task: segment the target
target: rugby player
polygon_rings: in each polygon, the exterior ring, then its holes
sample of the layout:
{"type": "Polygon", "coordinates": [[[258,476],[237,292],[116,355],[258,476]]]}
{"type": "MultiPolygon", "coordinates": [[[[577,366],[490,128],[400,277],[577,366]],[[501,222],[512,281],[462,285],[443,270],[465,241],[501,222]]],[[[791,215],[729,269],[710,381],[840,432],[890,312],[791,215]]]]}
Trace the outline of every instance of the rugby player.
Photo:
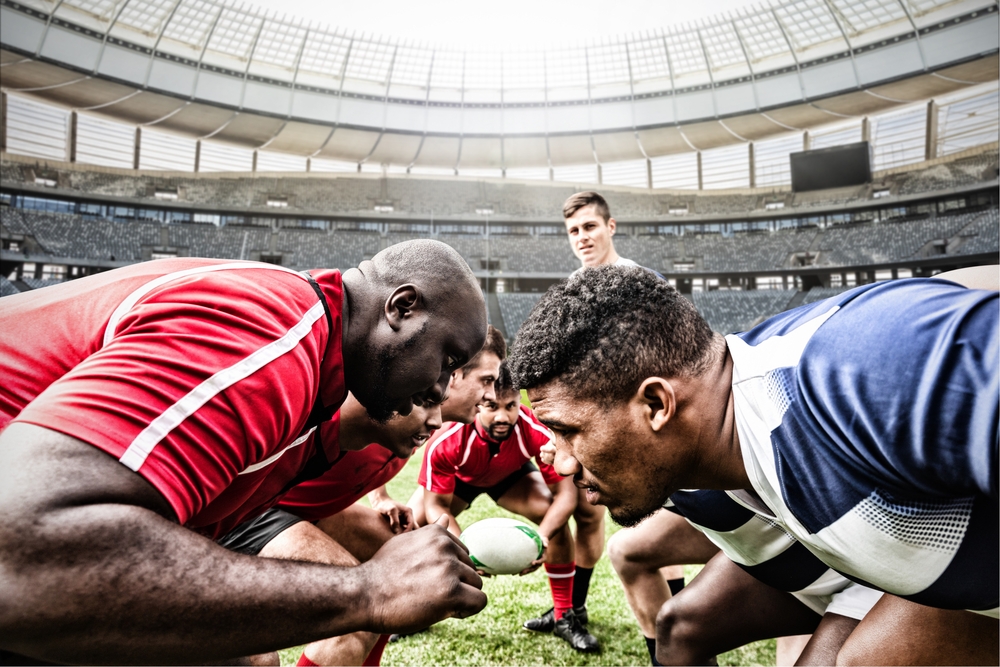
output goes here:
{"type": "MultiPolygon", "coordinates": [[[[616,228],[616,220],[612,217],[606,200],[598,192],[587,191],[573,194],[563,203],[562,212],[570,246],[582,266],[573,275],[584,268],[605,265],[638,266],[634,261],[619,256],[615,248],[613,238],[616,228]]],[[[605,542],[604,510],[586,502],[581,490],[573,516],[576,524],[575,549],[577,564],[574,580],[572,612],[585,628],[588,624],[589,617],[586,605],[593,569],[603,553],[605,542]]],[[[540,632],[552,632],[554,628],[554,609],[550,609],[537,618],[528,619],[523,625],[527,629],[540,632]]],[[[672,567],[665,572],[671,586],[679,590],[684,585],[683,570],[679,567],[672,567]]]]}
{"type": "Polygon", "coordinates": [[[495,390],[495,401],[486,401],[473,425],[445,424],[426,447],[418,480],[419,486],[409,501],[419,526],[446,518],[450,530],[457,536],[462,532],[456,517],[481,494],[487,494],[504,509],[523,516],[539,525],[539,532],[547,544],[544,567],[549,579],[555,618],[554,634],[566,641],[577,651],[594,652],[600,649],[598,643],[571,613],[574,564],[572,536],[567,523],[576,503],[577,491],[571,479],[559,476],[546,463],[536,467],[531,461],[544,445],[551,442],[551,434],[537,422],[530,409],[520,403],[519,393],[512,384],[506,366],[502,364],[495,390]]]}
{"type": "Polygon", "coordinates": [[[0,339],[0,563],[0,649],[42,660],[61,662],[206,661],[262,652],[355,630],[410,630],[446,617],[476,614],[487,601],[466,550],[444,530],[434,527],[402,536],[361,567],[345,569],[299,562],[248,558],[221,548],[210,540],[268,509],[287,488],[328,468],[330,451],[302,444],[341,404],[349,389],[376,421],[442,398],[452,373],[482,347],[486,329],[485,303],[472,271],[453,249],[435,241],[413,241],[390,247],[341,276],[338,271],[295,272],[269,264],[182,258],[133,265],[27,294],[5,297],[0,305],[6,333],[0,339]]]}
{"type": "MultiPolygon", "coordinates": [[[[509,361],[515,382],[527,388],[538,418],[555,432],[555,470],[575,477],[591,502],[606,505],[615,521],[631,526],[653,513],[679,489],[717,489],[790,535],[833,570],[886,593],[849,635],[837,654],[837,664],[996,664],[998,639],[998,422],[1000,349],[997,292],[965,288],[974,283],[966,272],[956,272],[938,279],[908,279],[868,285],[775,316],[743,334],[719,337],[675,290],[636,268],[606,267],[588,270],[549,291],[521,328],[509,361]]],[[[658,623],[657,657],[666,660],[671,628],[658,623]]],[[[997,270],[989,270],[992,291],[996,289],[997,270]]]]}
{"type": "MultiPolygon", "coordinates": [[[[507,350],[502,334],[493,327],[488,325],[485,345],[467,364],[452,374],[446,399],[439,405],[427,403],[414,409],[409,416],[397,415],[382,425],[372,420],[350,394],[338,414],[316,432],[328,448],[341,451],[334,466],[321,476],[292,488],[276,507],[218,540],[223,546],[239,552],[266,557],[316,561],[349,567],[368,560],[393,536],[415,528],[411,508],[390,498],[384,487],[404,467],[409,457],[441,425],[442,415],[450,421],[471,422],[482,402],[495,400],[494,383],[507,350]],[[355,503],[367,493],[372,508],[355,503]]],[[[310,643],[300,658],[299,665],[378,665],[388,636],[359,632],[310,643]]],[[[256,662],[272,664],[276,656],[258,657],[256,662]]]]}

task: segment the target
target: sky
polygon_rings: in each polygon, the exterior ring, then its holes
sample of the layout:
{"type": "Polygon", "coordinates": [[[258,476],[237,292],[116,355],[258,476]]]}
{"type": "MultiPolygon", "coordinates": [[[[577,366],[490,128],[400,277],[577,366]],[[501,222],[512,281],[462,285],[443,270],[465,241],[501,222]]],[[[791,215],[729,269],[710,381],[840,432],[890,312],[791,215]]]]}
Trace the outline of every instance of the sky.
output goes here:
{"type": "Polygon", "coordinates": [[[626,0],[495,0],[491,2],[471,0],[251,0],[246,5],[321,25],[352,30],[358,33],[400,39],[438,46],[450,46],[462,49],[505,50],[520,48],[552,48],[616,37],[698,20],[752,4],[747,0],[626,0]]]}

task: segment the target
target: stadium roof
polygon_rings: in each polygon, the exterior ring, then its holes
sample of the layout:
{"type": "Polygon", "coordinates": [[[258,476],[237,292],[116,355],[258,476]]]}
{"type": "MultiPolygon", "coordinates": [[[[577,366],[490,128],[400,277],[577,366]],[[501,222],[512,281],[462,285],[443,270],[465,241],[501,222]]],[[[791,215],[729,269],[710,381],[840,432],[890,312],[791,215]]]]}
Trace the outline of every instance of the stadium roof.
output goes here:
{"type": "Polygon", "coordinates": [[[350,162],[435,167],[528,168],[635,160],[747,142],[877,112],[998,78],[997,3],[980,0],[796,0],[743,9],[690,24],[658,27],[624,37],[542,50],[463,50],[310,25],[307,18],[286,18],[208,0],[0,0],[3,90],[26,93],[72,109],[106,115],[136,125],[249,147],[350,162]]]}

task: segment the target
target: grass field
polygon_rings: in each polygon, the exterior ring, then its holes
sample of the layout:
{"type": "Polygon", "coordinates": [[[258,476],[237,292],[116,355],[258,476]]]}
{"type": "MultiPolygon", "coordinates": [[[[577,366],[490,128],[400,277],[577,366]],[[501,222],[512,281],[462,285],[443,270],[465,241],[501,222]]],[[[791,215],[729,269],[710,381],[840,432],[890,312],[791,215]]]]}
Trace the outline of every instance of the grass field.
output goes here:
{"type": "MultiPolygon", "coordinates": [[[[552,636],[532,633],[521,628],[522,621],[543,612],[552,605],[546,578],[541,570],[524,577],[502,576],[486,579],[484,589],[490,599],[487,607],[478,615],[462,620],[449,620],[433,626],[429,631],[387,646],[381,663],[387,667],[453,665],[650,665],[649,657],[642,636],[627,604],[619,581],[605,555],[595,569],[588,600],[589,629],[602,643],[602,652],[590,655],[575,652],[563,641],[552,636]]],[[[752,644],[719,657],[719,665],[775,665],[775,642],[770,640],[752,644]]],[[[498,507],[488,496],[482,495],[458,518],[463,527],[486,517],[505,516],[519,518],[498,507]]],[[[399,501],[408,499],[416,485],[420,462],[417,455],[389,485],[390,494],[399,501]]],[[[294,665],[301,652],[301,647],[281,651],[282,665],[294,665]]],[[[689,565],[685,572],[689,581],[701,567],[689,565]]],[[[619,528],[609,519],[606,523],[608,537],[619,528]]]]}

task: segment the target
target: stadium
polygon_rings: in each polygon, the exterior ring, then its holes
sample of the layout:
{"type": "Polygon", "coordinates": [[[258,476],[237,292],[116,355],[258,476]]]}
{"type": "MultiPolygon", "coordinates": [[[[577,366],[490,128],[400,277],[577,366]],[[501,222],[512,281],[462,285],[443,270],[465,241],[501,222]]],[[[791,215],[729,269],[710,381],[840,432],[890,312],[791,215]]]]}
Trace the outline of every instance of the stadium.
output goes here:
{"type": "MultiPolygon", "coordinates": [[[[534,49],[486,50],[427,44],[393,35],[357,34],[351,26],[317,27],[311,20],[213,0],[0,0],[0,296],[19,294],[144,261],[176,257],[254,260],[293,269],[350,268],[401,241],[430,238],[460,252],[481,284],[490,321],[510,343],[542,294],[580,267],[566,238],[561,205],[574,192],[598,191],[606,198],[617,224],[617,253],[661,274],[722,334],[744,331],[772,315],[867,284],[1000,263],[998,4],[990,0],[773,0],[681,24],[655,25],[634,33],[534,49]]],[[[469,653],[471,664],[629,664],[648,660],[637,639],[633,647],[587,661],[566,649],[535,656],[503,644],[469,653]]],[[[419,650],[390,647],[385,664],[460,664],[456,655],[433,648],[434,632],[412,640],[419,650]]],[[[619,591],[598,593],[621,618],[602,627],[605,635],[635,633],[619,591]]],[[[759,653],[728,653],[718,664],[773,664],[773,641],[759,653]]],[[[498,582],[498,597],[515,597],[518,586],[498,582]]],[[[464,640],[449,636],[448,651],[467,651],[464,640]]],[[[405,499],[416,470],[395,491],[405,499]]],[[[544,601],[544,581],[537,580],[534,595],[544,601]]],[[[601,566],[612,589],[615,577],[605,562],[601,566]]]]}

